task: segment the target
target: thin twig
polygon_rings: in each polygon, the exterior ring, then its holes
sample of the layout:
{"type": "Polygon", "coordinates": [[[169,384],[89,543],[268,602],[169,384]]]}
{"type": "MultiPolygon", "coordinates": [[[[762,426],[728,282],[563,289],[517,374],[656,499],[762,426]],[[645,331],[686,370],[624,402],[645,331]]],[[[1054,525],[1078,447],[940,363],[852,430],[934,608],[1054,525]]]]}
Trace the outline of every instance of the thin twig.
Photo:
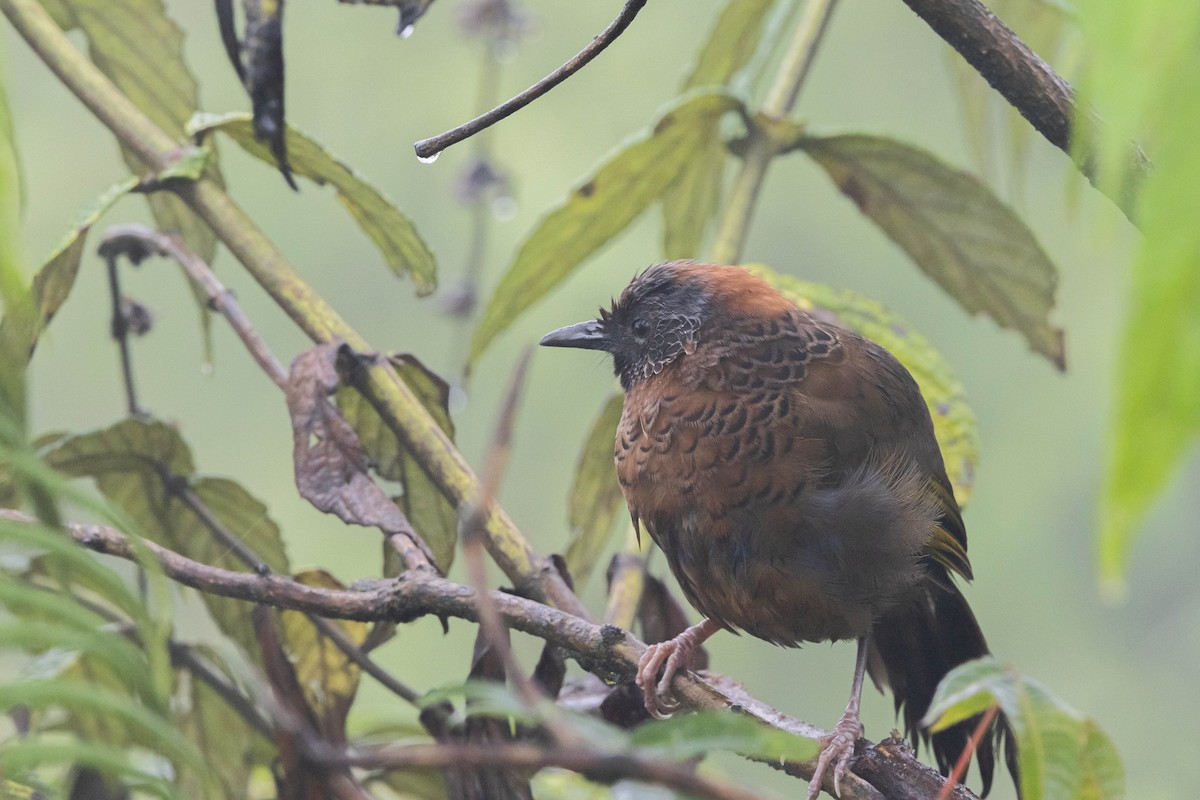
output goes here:
{"type": "Polygon", "coordinates": [[[489,111],[453,129],[433,137],[418,141],[414,146],[417,156],[422,159],[432,160],[443,150],[474,135],[519,110],[545,94],[579,70],[597,56],[623,33],[646,4],[647,0],[627,0],[618,17],[587,46],[557,69],[519,94],[489,111]]]}
{"type": "Polygon", "coordinates": [[[541,747],[534,744],[490,742],[485,744],[444,744],[386,747],[347,756],[344,763],[356,767],[387,769],[422,767],[482,766],[540,768],[557,767],[580,773],[602,783],[610,783],[623,779],[633,779],[669,787],[693,796],[718,800],[760,800],[761,796],[725,782],[699,775],[692,766],[670,761],[651,760],[625,753],[607,753],[587,747],[541,747]]]}
{"type": "Polygon", "coordinates": [[[104,252],[119,253],[129,242],[157,254],[170,257],[179,263],[191,280],[204,291],[212,308],[224,316],[260,367],[281,388],[285,388],[287,380],[287,370],[273,354],[242,311],[231,292],[220,281],[207,263],[195,253],[177,236],[164,234],[140,224],[125,224],[108,227],[102,239],[101,247],[104,252]]]}
{"type": "Polygon", "coordinates": [[[274,734],[272,725],[251,700],[236,687],[224,679],[217,669],[197,653],[195,647],[172,640],[168,644],[172,664],[186,669],[197,679],[209,686],[220,698],[252,727],[266,738],[271,739],[274,734]]]}
{"type": "Polygon", "coordinates": [[[137,401],[129,342],[129,325],[124,306],[124,302],[120,287],[119,271],[116,254],[106,254],[107,273],[111,299],[111,335],[118,345],[128,412],[131,417],[139,417],[143,415],[143,411],[137,401]]]}

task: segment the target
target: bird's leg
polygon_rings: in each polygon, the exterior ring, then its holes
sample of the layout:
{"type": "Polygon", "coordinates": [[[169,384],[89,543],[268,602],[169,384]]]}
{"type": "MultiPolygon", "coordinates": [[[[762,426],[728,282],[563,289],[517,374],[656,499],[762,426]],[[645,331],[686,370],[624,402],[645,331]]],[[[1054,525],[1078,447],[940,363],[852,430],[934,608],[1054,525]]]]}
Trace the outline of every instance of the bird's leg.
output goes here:
{"type": "Polygon", "coordinates": [[[678,708],[678,703],[670,697],[671,683],[676,672],[681,668],[688,669],[698,647],[721,628],[720,624],[709,618],[688,628],[670,640],[648,646],[640,660],[635,682],[643,691],[646,710],[655,718],[662,719],[669,717],[672,712],[678,708]],[[661,669],[662,678],[657,678],[661,669]]]}
{"type": "Polygon", "coordinates": [[[831,734],[822,739],[823,748],[810,782],[807,796],[808,800],[814,800],[821,790],[825,772],[833,765],[834,792],[840,797],[840,783],[854,754],[856,741],[863,735],[863,727],[859,719],[860,701],[868,657],[870,638],[865,636],[858,640],[857,656],[851,694],[846,710],[831,734]]]}

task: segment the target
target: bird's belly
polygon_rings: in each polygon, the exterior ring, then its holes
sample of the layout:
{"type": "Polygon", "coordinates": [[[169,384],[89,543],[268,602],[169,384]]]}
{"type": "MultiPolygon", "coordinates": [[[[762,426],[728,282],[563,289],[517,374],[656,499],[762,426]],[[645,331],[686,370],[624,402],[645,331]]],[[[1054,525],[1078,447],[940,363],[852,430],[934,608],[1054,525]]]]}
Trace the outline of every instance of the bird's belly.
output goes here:
{"type": "Polygon", "coordinates": [[[818,563],[818,556],[806,554],[803,543],[796,543],[783,555],[757,532],[731,530],[723,536],[714,536],[690,524],[686,514],[667,524],[648,524],[653,537],[662,549],[687,599],[702,613],[724,625],[779,645],[794,646],[800,643],[852,639],[866,634],[883,609],[878,606],[882,598],[853,594],[844,590],[850,584],[842,570],[818,563]]]}

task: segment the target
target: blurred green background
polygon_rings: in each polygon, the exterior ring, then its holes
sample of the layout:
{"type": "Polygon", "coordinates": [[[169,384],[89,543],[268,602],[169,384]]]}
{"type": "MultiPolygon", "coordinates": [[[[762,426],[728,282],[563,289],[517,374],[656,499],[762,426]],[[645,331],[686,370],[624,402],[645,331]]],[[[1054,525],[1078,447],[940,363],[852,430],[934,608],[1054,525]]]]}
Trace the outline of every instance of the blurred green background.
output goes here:
{"type": "MultiPolygon", "coordinates": [[[[1189,756],[1200,727],[1196,666],[1200,661],[1200,554],[1192,544],[1200,509],[1200,465],[1194,455],[1150,517],[1130,564],[1129,593],[1121,604],[1105,604],[1097,590],[1093,537],[1128,259],[1137,235],[1117,209],[1083,183],[1064,154],[1037,139],[1024,165],[992,164],[997,191],[1017,207],[1062,271],[1057,320],[1067,331],[1068,372],[1059,374],[1012,333],[964,313],[833,189],[823,172],[799,155],[775,162],[751,234],[745,258],[811,280],[852,288],[888,304],[930,339],[957,370],[979,419],[982,456],[967,521],[977,580],[967,594],[995,652],[1104,726],[1125,758],[1131,796],[1150,799],[1200,796],[1200,761],[1189,756]]],[[[460,144],[429,165],[416,162],[410,145],[474,114],[483,46],[461,35],[456,14],[466,3],[437,2],[407,41],[393,36],[394,11],[326,2],[289,4],[285,21],[289,119],[375,183],[412,217],[437,255],[443,290],[456,285],[468,250],[470,217],[451,192],[471,148],[460,144]]],[[[290,432],[282,397],[217,321],[213,369],[205,368],[194,308],[181,276],[164,262],[151,262],[125,280],[125,290],[158,312],[154,332],[133,346],[142,404],[181,427],[203,473],[233,476],[265,502],[284,531],[294,566],[323,565],[345,582],[379,573],[379,536],[323,517],[297,498],[292,482],[290,432]]],[[[516,217],[491,224],[483,277],[484,297],[509,263],[523,234],[621,140],[646,126],[675,93],[720,4],[714,0],[655,0],[620,40],[584,71],[487,135],[498,165],[512,177],[516,217]]],[[[300,194],[289,192],[278,174],[225,142],[221,162],[231,192],[328,300],[381,351],[409,351],[457,383],[469,329],[394,277],[329,192],[302,181],[300,194]]],[[[839,6],[800,103],[800,115],[818,132],[862,131],[889,135],[929,149],[950,163],[976,171],[943,43],[901,3],[877,1],[839,6]]],[[[40,263],[90,201],[126,173],[113,140],[5,27],[8,90],[27,191],[22,247],[30,270],[40,263]]],[[[603,358],[538,351],[526,390],[502,500],[523,531],[543,553],[561,549],[566,535],[566,494],[581,441],[614,382],[603,358]]],[[[84,430],[109,424],[124,414],[117,353],[108,336],[108,290],[92,246],[72,297],[51,326],[34,359],[31,404],[34,430],[84,430]]],[[[513,326],[486,355],[457,398],[458,443],[479,466],[516,353],[549,329],[589,317],[659,254],[660,221],[651,212],[513,326]]],[[[783,650],[748,637],[721,635],[710,642],[714,668],[742,680],[753,694],[817,725],[831,726],[844,708],[853,661],[851,645],[783,650]]],[[[544,75],[606,26],[621,4],[530,1],[538,29],[500,70],[500,92],[507,97],[544,75]]],[[[407,682],[423,690],[465,677],[474,630],[457,621],[444,638],[436,620],[406,626],[379,656],[407,682]]],[[[166,0],[169,13],[187,33],[186,53],[208,111],[243,110],[249,104],[222,50],[211,4],[166,0]]],[[[290,360],[308,343],[225,252],[214,265],[282,360],[290,360]]],[[[351,725],[365,727],[412,712],[366,680],[351,725]]],[[[787,797],[800,788],[767,769],[724,756],[718,766],[787,797]]],[[[864,715],[868,737],[881,739],[892,726],[891,700],[869,690],[864,715]]],[[[149,220],[142,199],[124,199],[100,224],[149,220]]],[[[994,796],[1013,795],[1002,779],[994,796]]],[[[598,610],[598,586],[585,594],[598,610]]]]}

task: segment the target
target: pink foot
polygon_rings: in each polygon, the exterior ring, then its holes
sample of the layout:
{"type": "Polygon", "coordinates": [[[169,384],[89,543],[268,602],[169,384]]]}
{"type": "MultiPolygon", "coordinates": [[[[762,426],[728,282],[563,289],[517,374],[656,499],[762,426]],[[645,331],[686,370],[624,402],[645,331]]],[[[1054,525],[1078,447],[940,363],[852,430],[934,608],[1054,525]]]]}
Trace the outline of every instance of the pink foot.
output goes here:
{"type": "Polygon", "coordinates": [[[665,642],[650,645],[640,659],[636,679],[637,686],[643,691],[645,708],[650,715],[658,719],[669,718],[679,707],[679,703],[671,697],[671,685],[675,674],[681,669],[689,668],[694,658],[697,648],[720,627],[709,619],[687,629],[672,639],[665,642]]]}
{"type": "Polygon", "coordinates": [[[822,739],[823,749],[808,788],[807,800],[815,800],[821,790],[824,777],[830,766],[833,765],[834,794],[840,796],[840,784],[854,755],[856,742],[863,734],[863,728],[856,713],[852,713],[848,710],[835,727],[833,732],[822,739]]]}

